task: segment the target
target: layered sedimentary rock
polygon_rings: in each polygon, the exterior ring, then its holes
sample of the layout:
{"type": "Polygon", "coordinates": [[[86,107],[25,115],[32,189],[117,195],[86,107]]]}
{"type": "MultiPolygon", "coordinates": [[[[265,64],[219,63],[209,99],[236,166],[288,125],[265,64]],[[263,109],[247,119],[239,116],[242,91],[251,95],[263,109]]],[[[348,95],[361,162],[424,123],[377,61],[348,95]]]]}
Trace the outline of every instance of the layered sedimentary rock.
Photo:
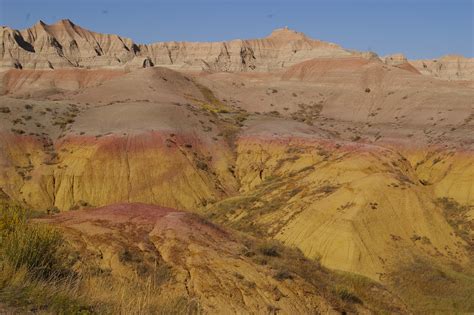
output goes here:
{"type": "Polygon", "coordinates": [[[309,256],[332,268],[361,274],[380,281],[385,281],[385,276],[398,268],[400,263],[418,256],[426,257],[432,261],[439,259],[464,264],[468,263],[467,243],[457,236],[438,203],[439,198],[451,198],[460,204],[473,206],[471,178],[474,170],[474,155],[472,151],[456,154],[434,148],[411,150],[403,146],[394,146],[388,143],[376,145],[372,144],[326,141],[323,133],[317,134],[309,128],[291,132],[273,128],[273,133],[260,126],[265,123],[259,120],[257,128],[252,128],[238,140],[236,172],[240,182],[240,195],[217,203],[208,209],[211,217],[218,221],[248,232],[278,239],[289,245],[296,246],[309,256]]]}
{"type": "Polygon", "coordinates": [[[34,139],[25,139],[3,135],[1,141],[4,149],[2,161],[9,164],[3,166],[4,173],[0,180],[2,186],[10,196],[17,200],[23,200],[36,209],[45,209],[55,206],[61,209],[70,209],[82,203],[92,205],[104,205],[123,201],[152,203],[192,210],[200,204],[221,198],[225,193],[233,190],[232,175],[223,167],[221,158],[224,151],[214,148],[214,152],[208,153],[209,148],[200,144],[200,140],[192,136],[184,136],[172,137],[158,133],[152,133],[134,136],[108,136],[99,138],[93,137],[68,137],[53,146],[58,153],[55,161],[51,161],[51,155],[44,151],[44,144],[34,139]],[[15,172],[23,168],[29,170],[26,176],[15,172]],[[23,161],[21,155],[29,152],[29,160],[23,161]],[[190,145],[195,153],[201,151],[198,156],[191,154],[190,145]],[[212,162],[207,158],[212,156],[212,162]],[[17,190],[18,185],[23,187],[17,190]]]}
{"type": "Polygon", "coordinates": [[[407,59],[403,54],[399,53],[400,54],[395,54],[387,56],[381,59],[387,64],[393,66],[410,71],[416,73],[420,73],[413,65],[409,63],[407,59]]]}
{"type": "Polygon", "coordinates": [[[41,69],[52,69],[72,67],[86,67],[97,68],[122,65],[133,59],[138,51],[138,46],[128,39],[115,35],[99,34],[82,28],[67,20],[62,20],[54,24],[48,25],[41,21],[30,28],[20,31],[5,27],[1,28],[0,46],[1,66],[6,67],[41,69]]]}
{"type": "Polygon", "coordinates": [[[449,80],[465,80],[470,81],[474,80],[474,58],[468,58],[456,55],[447,55],[437,59],[431,59],[409,60],[402,53],[387,56],[381,59],[388,65],[394,66],[440,79],[449,80]]]}
{"type": "Polygon", "coordinates": [[[457,55],[449,55],[436,59],[412,60],[409,61],[420,73],[442,79],[453,80],[474,80],[474,58],[468,58],[457,55]]]}
{"type": "MultiPolygon", "coordinates": [[[[110,34],[102,34],[87,30],[67,20],[61,20],[51,26],[41,21],[30,28],[22,30],[15,30],[5,26],[0,27],[0,68],[38,69],[85,68],[119,68],[134,69],[158,65],[183,70],[226,72],[233,71],[258,72],[273,71],[288,67],[303,61],[317,58],[358,56],[370,59],[370,54],[346,50],[335,44],[312,39],[301,33],[285,28],[275,30],[267,37],[261,39],[237,40],[222,42],[160,42],[149,44],[136,44],[130,39],[110,34]]],[[[395,54],[382,58],[387,64],[417,73],[450,80],[474,80],[474,59],[460,56],[446,56],[436,60],[407,60],[403,54],[395,54]]]]}
{"type": "Polygon", "coordinates": [[[0,28],[0,66],[4,68],[53,69],[69,67],[95,68],[114,67],[124,67],[137,68],[158,65],[171,67],[177,69],[224,71],[265,71],[279,69],[310,58],[352,55],[349,52],[334,44],[311,39],[300,33],[286,29],[275,30],[269,37],[263,39],[208,43],[170,42],[163,42],[147,45],[136,45],[132,40],[115,35],[101,34],[86,30],[67,20],[62,20],[50,26],[41,21],[30,28],[20,31],[5,27],[0,28]]]}
{"type": "Polygon", "coordinates": [[[113,79],[104,83],[100,87],[92,86],[80,93],[74,92],[66,97],[71,101],[45,101],[32,103],[22,100],[9,99],[9,113],[2,113],[0,128],[0,164],[2,168],[0,175],[0,187],[15,200],[24,201],[37,210],[55,206],[64,211],[81,203],[98,206],[122,201],[151,203],[193,210],[198,206],[219,198],[235,190],[236,182],[229,169],[233,157],[228,145],[210,114],[195,105],[207,105],[199,88],[188,77],[168,69],[150,68],[113,79]]]}
{"type": "Polygon", "coordinates": [[[11,69],[6,71],[0,72],[0,94],[8,94],[13,93],[31,97],[45,96],[67,91],[75,91],[87,87],[99,85],[103,82],[126,73],[122,70],[101,69],[97,70],[77,69],[58,69],[54,71],[49,70],[11,69]]]}
{"type": "Polygon", "coordinates": [[[347,56],[353,54],[334,44],[311,39],[301,33],[286,29],[276,29],[267,38],[251,40],[236,40],[228,42],[204,43],[188,43],[184,42],[158,43],[146,46],[142,51],[147,51],[153,62],[157,65],[170,66],[177,69],[206,70],[217,71],[271,71],[287,67],[304,60],[319,57],[326,57],[347,56]]]}

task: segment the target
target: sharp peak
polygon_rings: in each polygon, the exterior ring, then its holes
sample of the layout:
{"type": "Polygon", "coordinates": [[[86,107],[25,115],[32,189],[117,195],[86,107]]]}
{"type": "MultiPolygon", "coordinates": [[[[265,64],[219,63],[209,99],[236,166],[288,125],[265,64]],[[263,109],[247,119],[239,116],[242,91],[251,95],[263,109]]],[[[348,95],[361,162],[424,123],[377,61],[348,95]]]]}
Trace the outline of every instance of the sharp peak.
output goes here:
{"type": "Polygon", "coordinates": [[[52,25],[59,25],[61,24],[70,25],[74,26],[75,24],[69,19],[61,19],[57,21],[52,25]]]}
{"type": "Polygon", "coordinates": [[[33,25],[35,26],[43,26],[41,27],[48,26],[58,26],[62,25],[67,26],[77,26],[69,19],[61,19],[52,24],[48,24],[43,21],[44,20],[39,20],[38,22],[33,25]]]}
{"type": "Polygon", "coordinates": [[[42,20],[40,20],[34,24],[33,27],[40,26],[44,26],[48,25],[42,20]]]}

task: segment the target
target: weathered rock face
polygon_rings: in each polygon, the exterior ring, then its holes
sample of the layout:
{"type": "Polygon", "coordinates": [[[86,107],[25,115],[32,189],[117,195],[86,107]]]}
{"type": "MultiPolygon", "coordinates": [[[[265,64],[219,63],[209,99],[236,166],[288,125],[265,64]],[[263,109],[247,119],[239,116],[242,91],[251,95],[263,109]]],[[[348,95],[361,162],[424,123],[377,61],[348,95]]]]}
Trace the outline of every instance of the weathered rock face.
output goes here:
{"type": "Polygon", "coordinates": [[[0,177],[0,185],[17,200],[24,200],[37,209],[45,209],[54,205],[61,209],[70,209],[82,203],[94,205],[104,205],[123,201],[132,202],[143,202],[171,206],[182,209],[193,209],[202,204],[220,198],[236,184],[229,172],[220,152],[214,146],[212,163],[204,158],[204,153],[208,148],[202,145],[199,140],[192,136],[168,137],[157,132],[129,137],[111,136],[101,138],[89,137],[66,138],[61,143],[57,143],[55,149],[58,153],[58,164],[49,161],[50,156],[44,150],[43,143],[37,140],[2,136],[0,140],[4,149],[0,162],[5,162],[4,172],[0,177]],[[25,169],[33,169],[27,177],[15,174],[14,163],[25,169]],[[17,155],[18,151],[29,152],[30,159],[26,161],[17,155]],[[187,147],[192,145],[195,152],[202,146],[203,152],[193,155],[187,147]],[[22,181],[24,186],[18,191],[15,187],[22,181]],[[207,172],[212,171],[213,175],[207,172]]]}
{"type": "Polygon", "coordinates": [[[311,58],[345,56],[353,54],[334,44],[311,39],[301,33],[286,29],[277,29],[269,36],[263,39],[247,40],[236,40],[228,42],[204,43],[188,43],[182,42],[158,43],[142,47],[143,52],[147,51],[156,65],[170,66],[176,68],[198,70],[233,71],[266,71],[277,70],[311,58]]]}
{"type": "Polygon", "coordinates": [[[452,55],[448,55],[440,58],[441,59],[425,60],[411,60],[409,61],[420,73],[442,79],[455,80],[474,80],[474,58],[467,58],[462,56],[452,55]]]}
{"type": "MultiPolygon", "coordinates": [[[[81,100],[77,105],[62,101],[26,102],[16,99],[10,99],[9,112],[0,114],[0,185],[6,194],[17,200],[23,201],[37,209],[43,209],[53,206],[67,210],[81,202],[97,206],[122,201],[155,203],[182,209],[193,209],[235,190],[236,182],[229,169],[232,159],[232,153],[210,113],[198,107],[205,102],[198,86],[189,78],[172,70],[161,68],[150,68],[121,75],[100,85],[83,89],[82,93],[72,92],[67,99],[81,100]]],[[[59,75],[59,79],[70,72],[65,70],[37,72],[41,75],[54,73],[59,75]]],[[[81,70],[85,76],[98,74],[91,70],[81,70]]]]}
{"type": "Polygon", "coordinates": [[[409,71],[413,73],[420,74],[420,73],[413,65],[409,63],[406,57],[402,54],[392,54],[394,55],[390,55],[383,58],[382,59],[385,64],[409,71]]]}
{"type": "MultiPolygon", "coordinates": [[[[453,260],[466,261],[465,252],[442,215],[442,211],[434,203],[433,194],[440,196],[449,196],[450,175],[432,170],[432,177],[439,177],[427,186],[423,185],[408,160],[394,151],[372,146],[341,143],[337,145],[304,138],[275,139],[263,137],[250,137],[239,139],[237,170],[241,183],[241,192],[244,196],[233,212],[226,208],[226,221],[242,226],[250,224],[249,228],[269,235],[291,245],[297,246],[309,257],[321,259],[322,263],[340,270],[360,273],[377,280],[384,280],[379,276],[397,265],[402,256],[408,253],[423,252],[433,256],[439,254],[453,260]],[[429,240],[430,246],[416,244],[413,240],[419,237],[429,240]],[[251,200],[259,200],[257,205],[251,200]],[[440,252],[435,248],[443,248],[440,252]]],[[[451,181],[452,185],[460,188],[459,194],[450,194],[464,204],[466,200],[465,192],[471,189],[472,185],[467,184],[465,189],[451,181]]],[[[473,170],[471,153],[462,168],[470,179],[473,170]]],[[[458,175],[459,180],[463,182],[464,178],[458,175]]]]}
{"type": "Polygon", "coordinates": [[[316,135],[310,128],[282,136],[276,127],[271,134],[262,128],[263,122],[259,120],[257,128],[250,128],[238,139],[236,173],[240,183],[239,196],[216,203],[209,211],[217,221],[251,233],[274,238],[301,249],[308,257],[320,259],[322,263],[336,269],[359,273],[383,282],[383,275],[397,267],[399,262],[413,255],[426,255],[465,263],[467,259],[464,244],[453,234],[453,229],[444,218],[442,209],[437,205],[438,198],[448,197],[468,206],[474,202],[470,194],[472,190],[473,154],[468,152],[458,154],[434,148],[412,149],[386,144],[370,144],[326,141],[321,139],[324,135],[316,135]]]}
{"type": "Polygon", "coordinates": [[[351,53],[334,44],[310,39],[303,34],[286,29],[275,30],[269,37],[263,39],[208,43],[162,42],[149,45],[136,45],[132,40],[115,35],[101,34],[86,30],[67,20],[62,20],[52,25],[48,25],[41,21],[30,28],[20,31],[5,27],[0,28],[0,67],[7,68],[52,69],[71,67],[102,68],[107,67],[124,67],[137,68],[157,65],[166,66],[178,69],[222,71],[265,71],[279,69],[311,58],[320,57],[345,56],[351,53]]]}
{"type": "MultiPolygon", "coordinates": [[[[103,68],[122,68],[131,69],[162,66],[178,70],[186,70],[224,72],[261,72],[276,71],[315,58],[361,57],[367,60],[376,57],[369,54],[346,50],[335,44],[312,39],[303,34],[286,28],[274,30],[269,36],[261,39],[237,40],[222,42],[159,42],[147,45],[137,45],[130,39],[116,35],[95,33],[76,25],[69,20],[61,20],[54,24],[48,25],[41,21],[30,28],[23,30],[15,30],[5,26],[0,27],[0,68],[37,69],[86,68],[96,69],[103,68]]],[[[393,54],[382,59],[386,64],[414,72],[450,80],[474,80],[474,59],[460,56],[445,56],[438,60],[409,60],[402,54],[393,54]]]]}
{"type": "Polygon", "coordinates": [[[2,58],[0,64],[3,67],[27,68],[36,69],[53,69],[69,67],[86,67],[97,68],[122,65],[133,59],[138,51],[138,47],[130,39],[122,38],[116,35],[100,34],[86,30],[74,24],[68,20],[61,20],[55,24],[48,25],[41,21],[30,28],[20,31],[11,29],[7,27],[2,27],[0,41],[0,54],[2,58]]]}
{"type": "Polygon", "coordinates": [[[399,65],[408,62],[406,56],[400,53],[396,53],[398,54],[393,54],[382,58],[385,63],[389,65],[399,65]]]}

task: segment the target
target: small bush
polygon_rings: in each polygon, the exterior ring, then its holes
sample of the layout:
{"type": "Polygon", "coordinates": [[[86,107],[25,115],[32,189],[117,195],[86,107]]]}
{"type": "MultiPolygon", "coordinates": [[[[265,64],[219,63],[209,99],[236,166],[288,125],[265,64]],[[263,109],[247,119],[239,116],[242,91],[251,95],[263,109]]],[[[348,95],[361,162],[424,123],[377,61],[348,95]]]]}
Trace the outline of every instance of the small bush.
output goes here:
{"type": "Polygon", "coordinates": [[[339,187],[334,185],[329,184],[324,184],[326,185],[320,187],[316,190],[316,194],[317,193],[331,194],[336,191],[339,187]]]}
{"type": "Polygon", "coordinates": [[[289,271],[287,270],[280,270],[275,274],[274,278],[280,281],[282,281],[288,279],[293,279],[293,277],[289,271]]]}
{"type": "Polygon", "coordinates": [[[280,255],[278,246],[274,244],[263,244],[259,249],[259,250],[263,255],[273,257],[279,257],[280,255]]]}
{"type": "Polygon", "coordinates": [[[362,304],[362,300],[356,295],[352,292],[347,289],[348,288],[342,287],[337,287],[336,290],[336,294],[343,300],[350,303],[357,304],[362,304]]]}
{"type": "Polygon", "coordinates": [[[51,207],[50,207],[46,210],[47,214],[56,214],[60,212],[60,209],[58,207],[54,206],[53,206],[51,207]]]}
{"type": "Polygon", "coordinates": [[[133,257],[131,253],[131,252],[126,249],[119,252],[119,253],[118,257],[120,262],[128,262],[133,261],[133,257]]]}
{"type": "Polygon", "coordinates": [[[0,107],[0,113],[3,113],[7,114],[11,112],[9,107],[0,107]]]}
{"type": "Polygon", "coordinates": [[[197,161],[196,164],[197,168],[202,170],[204,171],[208,171],[208,169],[209,169],[207,164],[205,162],[201,161],[197,161]]]}
{"type": "Polygon", "coordinates": [[[25,131],[21,129],[17,129],[13,128],[11,130],[13,133],[21,135],[25,133],[25,131]]]}

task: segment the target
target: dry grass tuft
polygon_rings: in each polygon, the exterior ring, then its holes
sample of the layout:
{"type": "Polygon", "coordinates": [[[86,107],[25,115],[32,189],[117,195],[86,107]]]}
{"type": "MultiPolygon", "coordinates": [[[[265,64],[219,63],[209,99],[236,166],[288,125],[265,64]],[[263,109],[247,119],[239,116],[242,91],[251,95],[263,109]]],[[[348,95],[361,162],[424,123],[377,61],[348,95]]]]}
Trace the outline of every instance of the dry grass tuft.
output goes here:
{"type": "MultiPolygon", "coordinates": [[[[29,222],[31,214],[22,207],[5,201],[0,203],[0,300],[3,304],[13,307],[20,312],[41,312],[62,314],[197,314],[199,309],[198,303],[185,296],[174,296],[164,295],[162,287],[171,277],[171,271],[168,266],[157,265],[154,270],[147,270],[146,276],[137,273],[135,277],[129,278],[114,277],[109,274],[98,274],[75,271],[74,262],[79,259],[65,243],[59,230],[49,226],[29,222]]],[[[136,263],[134,254],[124,250],[120,258],[127,263],[136,263]]]]}

